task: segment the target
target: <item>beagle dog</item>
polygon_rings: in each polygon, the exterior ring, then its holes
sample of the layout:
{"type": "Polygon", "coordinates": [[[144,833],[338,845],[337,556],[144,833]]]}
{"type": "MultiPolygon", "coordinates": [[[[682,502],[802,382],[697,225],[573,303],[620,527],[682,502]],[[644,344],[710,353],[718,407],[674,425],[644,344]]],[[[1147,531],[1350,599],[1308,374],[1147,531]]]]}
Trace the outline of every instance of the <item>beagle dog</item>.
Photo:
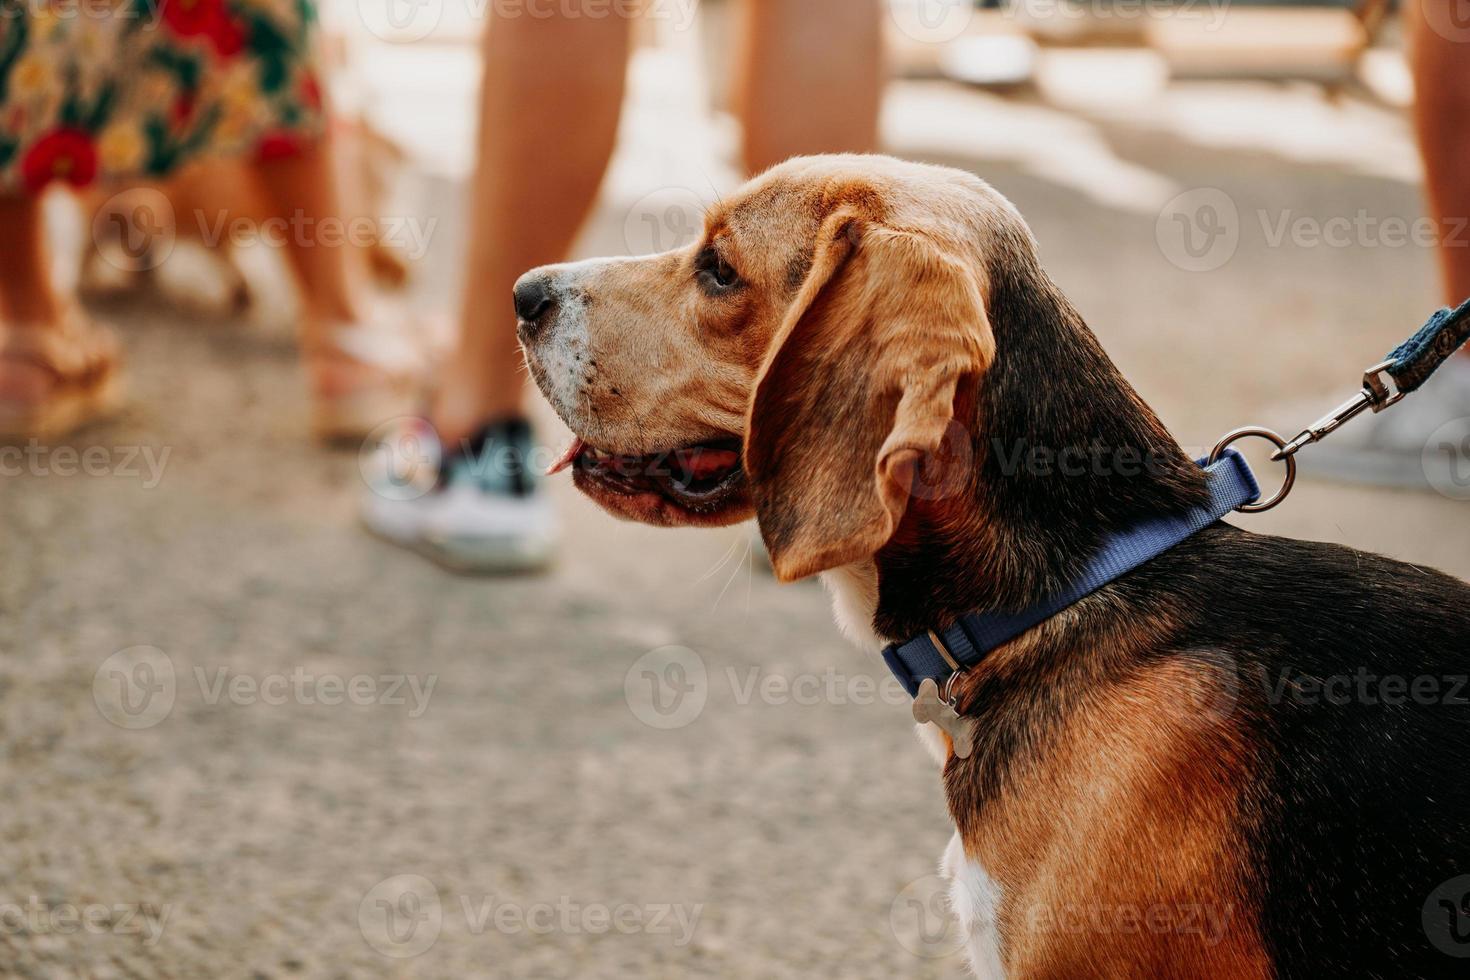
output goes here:
{"type": "MultiPolygon", "coordinates": [[[[554,469],[572,468],[576,485],[614,515],[664,526],[725,525],[755,516],[781,581],[822,574],[846,631],[871,648],[925,634],[976,611],[1026,608],[1066,587],[1107,534],[1200,505],[1208,493],[1202,473],[1133,390],[1039,264],[1035,240],[1011,203],[970,173],[875,156],[794,158],[714,207],[696,244],[663,254],[549,266],[527,273],[514,288],[520,338],[537,384],[578,438],[554,469]],[[1031,465],[1082,446],[1087,465],[1031,465]]],[[[974,723],[962,757],[946,732],[929,725],[956,833],[942,861],[976,972],[987,978],[1417,977],[1465,974],[1469,934],[1470,848],[1470,781],[1465,770],[1470,587],[1441,574],[1340,547],[1257,535],[1219,521],[1006,643],[954,678],[949,694],[956,713],[974,723]]]]}

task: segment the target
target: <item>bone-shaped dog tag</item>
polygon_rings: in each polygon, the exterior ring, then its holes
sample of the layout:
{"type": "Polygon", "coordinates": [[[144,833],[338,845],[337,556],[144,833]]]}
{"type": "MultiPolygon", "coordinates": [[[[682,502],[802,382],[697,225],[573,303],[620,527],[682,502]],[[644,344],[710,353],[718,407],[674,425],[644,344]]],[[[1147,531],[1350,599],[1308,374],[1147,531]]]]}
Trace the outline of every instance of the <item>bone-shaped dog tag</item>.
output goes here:
{"type": "Polygon", "coordinates": [[[959,715],[950,704],[941,699],[938,686],[933,679],[925,679],[921,684],[913,704],[912,713],[916,722],[936,724],[950,736],[956,756],[963,759],[969,757],[973,749],[976,722],[971,718],[959,715]]]}

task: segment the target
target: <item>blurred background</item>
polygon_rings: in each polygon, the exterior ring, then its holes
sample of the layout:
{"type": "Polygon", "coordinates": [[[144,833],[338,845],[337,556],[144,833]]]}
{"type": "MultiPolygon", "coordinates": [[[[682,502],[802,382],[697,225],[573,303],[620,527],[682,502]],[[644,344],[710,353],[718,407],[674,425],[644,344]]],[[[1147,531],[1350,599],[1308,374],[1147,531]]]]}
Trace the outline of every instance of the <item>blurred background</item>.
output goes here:
{"type": "MultiPolygon", "coordinates": [[[[324,381],[304,347],[300,268],[247,211],[222,237],[208,235],[230,175],[189,190],[157,180],[84,183],[64,154],[41,191],[47,271],[89,318],[115,325],[130,378],[120,412],[63,434],[15,437],[0,454],[0,886],[0,975],[24,977],[960,977],[966,973],[934,864],[952,832],[934,769],[913,739],[908,702],[879,661],[843,641],[816,582],[776,586],[746,529],[671,532],[613,522],[555,479],[547,487],[563,528],[554,562],[540,575],[463,578],[364,532],[357,519],[377,436],[314,443],[324,381]]],[[[1438,253],[1470,244],[1470,231],[1429,233],[1403,18],[1396,5],[1177,0],[895,0],[882,6],[881,150],[975,171],[1017,204],[1039,240],[1044,263],[1126,374],[1185,445],[1202,453],[1227,429],[1259,422],[1292,434],[1357,390],[1361,374],[1447,300],[1438,253]]],[[[362,273],[415,343],[452,359],[466,277],[487,0],[324,0],[314,41],[341,181],[337,217],[363,222],[362,273]]],[[[573,255],[638,254],[694,241],[705,204],[744,180],[734,78],[744,20],[738,0],[645,0],[633,22],[631,60],[613,157],[573,255]]],[[[1254,530],[1332,541],[1470,575],[1470,471],[1433,476],[1427,458],[1470,434],[1470,391],[1425,444],[1421,487],[1306,477],[1286,507],[1235,522],[1254,530]]],[[[598,0],[528,0],[508,16],[633,16],[598,0]]],[[[13,25],[125,9],[2,1],[13,25]]],[[[1433,2],[1428,28],[1455,45],[1470,42],[1470,8],[1433,2]]],[[[556,447],[566,432],[536,399],[536,446],[556,447]]],[[[184,11],[226,52],[229,38],[195,0],[184,11]]],[[[511,318],[509,295],[495,294],[486,316],[511,318]]]]}

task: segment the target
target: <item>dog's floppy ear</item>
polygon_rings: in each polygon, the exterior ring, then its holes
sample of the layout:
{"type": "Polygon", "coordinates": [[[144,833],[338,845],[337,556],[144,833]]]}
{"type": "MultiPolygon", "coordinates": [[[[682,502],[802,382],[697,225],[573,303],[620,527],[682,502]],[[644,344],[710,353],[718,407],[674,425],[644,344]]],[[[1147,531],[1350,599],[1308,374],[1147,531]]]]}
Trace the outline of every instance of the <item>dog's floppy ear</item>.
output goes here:
{"type": "MultiPolygon", "coordinates": [[[[762,533],[779,580],[790,581],[872,555],[889,540],[907,508],[916,474],[943,449],[955,450],[954,400],[961,378],[981,374],[993,358],[994,345],[976,272],[963,260],[947,255],[920,233],[889,228],[841,210],[823,222],[809,272],[768,351],[754,390],[746,426],[745,464],[762,533]]],[[[971,437],[961,429],[958,433],[967,459],[971,437]]]]}

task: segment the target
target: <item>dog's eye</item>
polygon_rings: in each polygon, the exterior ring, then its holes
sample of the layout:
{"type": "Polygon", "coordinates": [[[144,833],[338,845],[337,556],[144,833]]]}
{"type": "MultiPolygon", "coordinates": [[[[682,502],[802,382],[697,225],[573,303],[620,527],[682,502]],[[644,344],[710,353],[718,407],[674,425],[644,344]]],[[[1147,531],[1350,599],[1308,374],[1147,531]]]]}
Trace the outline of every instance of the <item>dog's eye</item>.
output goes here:
{"type": "Polygon", "coordinates": [[[739,276],[735,269],[712,249],[706,249],[699,257],[696,268],[698,277],[707,288],[715,292],[729,291],[740,283],[739,276]]]}

